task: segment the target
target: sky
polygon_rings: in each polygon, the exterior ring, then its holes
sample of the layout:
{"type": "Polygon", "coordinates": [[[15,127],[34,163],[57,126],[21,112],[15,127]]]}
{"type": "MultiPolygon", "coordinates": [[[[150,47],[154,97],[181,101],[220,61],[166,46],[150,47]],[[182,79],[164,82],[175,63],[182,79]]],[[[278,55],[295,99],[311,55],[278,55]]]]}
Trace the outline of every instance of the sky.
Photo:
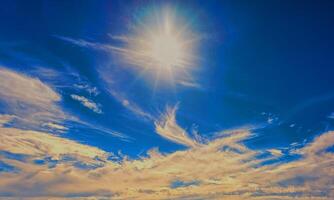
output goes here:
{"type": "Polygon", "coordinates": [[[189,200],[212,199],[245,200],[329,200],[334,198],[334,38],[334,1],[247,1],[243,0],[231,1],[148,1],[144,0],[124,1],[115,0],[79,1],[30,1],[2,0],[0,7],[0,199],[149,199],[176,199],[189,200]]]}

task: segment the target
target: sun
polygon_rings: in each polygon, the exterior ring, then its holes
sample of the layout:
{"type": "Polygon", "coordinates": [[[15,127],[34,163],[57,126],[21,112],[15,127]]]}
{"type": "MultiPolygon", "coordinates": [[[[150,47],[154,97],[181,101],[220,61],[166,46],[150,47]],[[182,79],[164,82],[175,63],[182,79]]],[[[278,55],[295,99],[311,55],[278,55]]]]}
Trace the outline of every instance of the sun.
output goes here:
{"type": "Polygon", "coordinates": [[[197,38],[193,31],[189,30],[189,24],[185,23],[178,15],[170,9],[165,8],[158,12],[153,12],[154,14],[146,16],[146,19],[142,19],[139,23],[134,26],[134,31],[122,37],[113,37],[124,42],[124,46],[122,47],[112,49],[122,55],[122,60],[127,64],[135,67],[141,71],[140,74],[150,74],[155,76],[154,79],[174,81],[176,79],[184,81],[189,79],[189,72],[195,65],[196,57],[194,51],[197,40],[197,38]]]}
{"type": "Polygon", "coordinates": [[[167,68],[176,67],[179,65],[183,58],[181,42],[179,41],[169,33],[168,32],[166,33],[162,33],[154,38],[151,40],[153,40],[151,46],[151,57],[160,67],[167,68]]]}
{"type": "Polygon", "coordinates": [[[170,20],[169,15],[166,15],[162,24],[152,32],[148,35],[146,39],[148,43],[147,47],[145,46],[140,48],[148,48],[147,50],[143,49],[143,51],[147,51],[147,55],[151,60],[154,65],[158,68],[167,69],[171,70],[173,68],[182,67],[182,66],[188,58],[186,56],[188,50],[185,42],[184,44],[185,39],[180,36],[174,29],[173,25],[170,24],[170,20]]]}

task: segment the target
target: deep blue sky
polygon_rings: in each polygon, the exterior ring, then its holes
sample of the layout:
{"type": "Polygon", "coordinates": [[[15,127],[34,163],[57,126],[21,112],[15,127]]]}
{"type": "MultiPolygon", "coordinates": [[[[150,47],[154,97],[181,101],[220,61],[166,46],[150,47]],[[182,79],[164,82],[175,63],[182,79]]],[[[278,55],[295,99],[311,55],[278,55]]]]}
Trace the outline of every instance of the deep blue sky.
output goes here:
{"type": "MultiPolygon", "coordinates": [[[[164,139],[155,133],[153,123],[134,115],[108,94],[98,70],[101,66],[110,66],[120,90],[130,99],[135,102],[144,110],[155,116],[164,111],[165,106],[180,103],[176,118],[180,125],[188,130],[196,126],[201,135],[209,137],[215,132],[247,125],[252,125],[257,136],[249,141],[250,146],[255,149],[284,147],[294,142],[301,142],[305,139],[309,140],[327,130],[333,129],[333,120],[329,117],[334,111],[334,25],[334,1],[322,1],[317,4],[311,1],[160,1],[11,1],[1,1],[0,12],[0,65],[38,78],[54,87],[62,96],[61,106],[67,111],[97,126],[120,132],[133,138],[129,141],[123,141],[87,127],[68,121],[69,131],[63,136],[113,152],[120,150],[125,154],[136,157],[150,148],[159,147],[162,152],[171,152],[184,147],[164,139]],[[200,89],[176,87],[172,89],[162,86],[152,94],[151,83],[144,78],[139,78],[132,72],[112,64],[114,57],[105,52],[80,47],[59,38],[64,37],[104,44],[118,45],[108,35],[119,35],[126,34],[132,22],[138,20],[153,6],[172,5],[181,15],[189,20],[194,30],[203,35],[198,52],[200,59],[194,76],[200,85],[200,89]],[[99,114],[92,112],[69,97],[73,94],[88,95],[69,86],[83,82],[99,89],[99,95],[90,98],[102,106],[103,113],[99,114]],[[36,72],[36,66],[66,73],[63,79],[53,79],[36,72]]],[[[0,109],[3,114],[6,109],[0,109]]]]}

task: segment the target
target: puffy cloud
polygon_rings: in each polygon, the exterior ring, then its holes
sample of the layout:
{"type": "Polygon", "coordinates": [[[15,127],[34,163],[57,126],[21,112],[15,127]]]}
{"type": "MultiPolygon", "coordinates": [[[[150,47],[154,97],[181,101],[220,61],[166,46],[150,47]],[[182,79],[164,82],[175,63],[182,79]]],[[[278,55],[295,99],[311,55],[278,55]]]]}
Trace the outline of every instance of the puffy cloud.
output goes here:
{"type": "Polygon", "coordinates": [[[73,94],[72,93],[71,98],[78,101],[84,106],[88,108],[97,113],[101,114],[102,112],[102,111],[99,105],[98,105],[94,102],[93,101],[88,99],[85,97],[73,94]]]}

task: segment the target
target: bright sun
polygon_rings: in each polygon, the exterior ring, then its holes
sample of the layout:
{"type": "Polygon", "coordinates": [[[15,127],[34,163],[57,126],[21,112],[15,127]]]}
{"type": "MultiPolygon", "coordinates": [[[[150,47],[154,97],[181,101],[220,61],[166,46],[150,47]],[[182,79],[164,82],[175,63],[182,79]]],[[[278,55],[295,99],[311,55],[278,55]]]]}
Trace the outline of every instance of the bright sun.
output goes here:
{"type": "Polygon", "coordinates": [[[178,38],[178,33],[173,29],[174,27],[170,23],[170,18],[166,14],[164,21],[160,25],[159,29],[154,31],[153,33],[148,36],[147,40],[150,41],[148,47],[148,52],[147,50],[148,55],[157,66],[158,67],[167,68],[178,67],[182,67],[182,63],[186,60],[185,54],[187,50],[185,45],[183,43],[184,38],[178,38]]]}
{"type": "Polygon", "coordinates": [[[182,23],[182,19],[169,9],[165,9],[160,12],[155,12],[151,15],[146,17],[148,20],[143,19],[140,23],[136,25],[133,32],[129,36],[113,37],[124,42],[126,46],[119,48],[113,48],[113,50],[119,52],[122,56],[124,61],[128,64],[141,68],[144,72],[159,76],[155,79],[175,79],[176,76],[184,80],[189,79],[181,76],[189,76],[188,72],[190,68],[194,66],[195,57],[194,54],[194,48],[196,41],[195,34],[189,30],[189,24],[182,23]]]}
{"type": "Polygon", "coordinates": [[[179,64],[179,60],[182,60],[182,47],[180,42],[174,37],[169,33],[168,32],[166,33],[162,33],[162,34],[155,37],[152,42],[151,50],[152,56],[151,54],[152,59],[156,61],[159,66],[163,67],[171,67],[176,66],[179,64]]]}

